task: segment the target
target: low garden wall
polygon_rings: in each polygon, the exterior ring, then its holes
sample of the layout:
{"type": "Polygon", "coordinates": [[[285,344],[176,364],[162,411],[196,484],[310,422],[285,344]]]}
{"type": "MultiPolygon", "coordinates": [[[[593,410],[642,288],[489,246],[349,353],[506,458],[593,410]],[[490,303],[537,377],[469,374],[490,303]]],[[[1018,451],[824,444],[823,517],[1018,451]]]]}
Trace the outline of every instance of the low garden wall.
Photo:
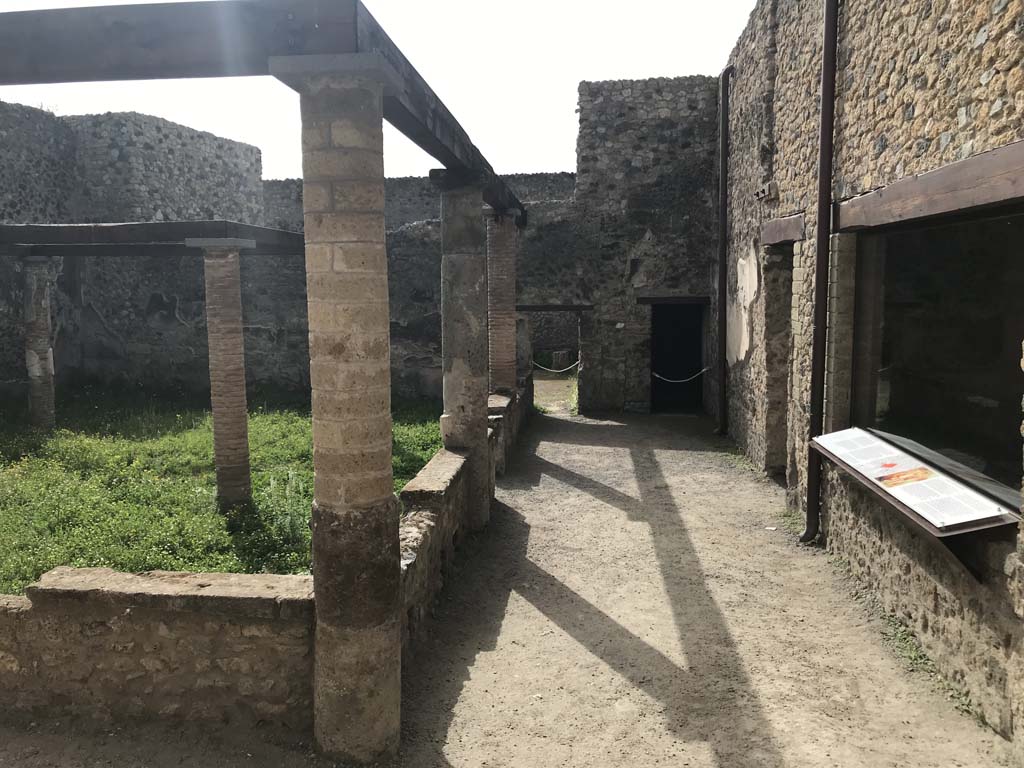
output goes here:
{"type": "MultiPolygon", "coordinates": [[[[79,569],[60,567],[45,574],[21,596],[0,596],[0,689],[3,709],[113,719],[172,719],[275,728],[303,740],[311,735],[315,613],[312,576],[155,572],[128,574],[100,568],[79,569]]],[[[466,456],[442,449],[400,493],[405,513],[400,526],[405,641],[413,637],[441,591],[466,519],[466,456]]],[[[533,405],[531,380],[515,396],[490,402],[492,467],[506,467],[512,446],[533,405]]]]}
{"type": "Polygon", "coordinates": [[[155,572],[133,575],[102,569],[58,568],[47,573],[21,597],[0,596],[0,684],[6,708],[49,711],[106,718],[175,718],[237,724],[273,723],[304,734],[311,726],[314,604],[311,576],[294,576],[155,572]]]}

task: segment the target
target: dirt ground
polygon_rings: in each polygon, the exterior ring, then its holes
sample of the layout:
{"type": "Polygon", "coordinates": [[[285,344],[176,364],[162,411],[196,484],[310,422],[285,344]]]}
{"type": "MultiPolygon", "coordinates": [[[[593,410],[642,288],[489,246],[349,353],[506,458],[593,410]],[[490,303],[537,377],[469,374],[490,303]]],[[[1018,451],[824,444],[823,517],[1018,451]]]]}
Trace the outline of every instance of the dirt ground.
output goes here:
{"type": "Polygon", "coordinates": [[[574,376],[559,375],[537,370],[534,374],[534,398],[535,404],[551,414],[568,414],[572,405],[573,389],[576,381],[574,376]]]}
{"type": "MultiPolygon", "coordinates": [[[[465,544],[432,623],[405,671],[402,765],[411,768],[674,766],[698,768],[985,768],[1010,765],[1006,743],[959,712],[928,676],[911,672],[882,640],[881,622],[851,597],[850,586],[819,550],[798,547],[779,521],[783,491],[748,469],[702,418],[639,417],[607,422],[540,414],[533,422],[511,473],[502,480],[490,529],[465,544]]],[[[223,741],[180,730],[98,731],[68,725],[0,725],[0,766],[158,768],[177,765],[276,768],[322,765],[305,751],[266,746],[259,738],[230,733],[223,741]]]]}

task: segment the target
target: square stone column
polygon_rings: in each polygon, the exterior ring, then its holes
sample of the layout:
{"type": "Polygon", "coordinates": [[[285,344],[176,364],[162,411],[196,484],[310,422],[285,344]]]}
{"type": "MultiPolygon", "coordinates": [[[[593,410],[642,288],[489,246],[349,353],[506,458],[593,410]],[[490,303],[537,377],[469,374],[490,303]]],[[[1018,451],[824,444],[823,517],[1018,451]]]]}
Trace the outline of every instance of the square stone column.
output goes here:
{"type": "Polygon", "coordinates": [[[519,229],[513,215],[493,213],[487,216],[488,329],[490,388],[491,392],[513,396],[516,390],[516,297],[517,263],[519,243],[519,229]]]}
{"type": "Polygon", "coordinates": [[[388,283],[385,237],[382,125],[384,88],[395,78],[381,58],[372,54],[271,59],[271,72],[301,93],[306,259],[315,482],[312,516],[313,571],[316,612],[314,680],[314,731],[319,748],[346,763],[369,764],[394,756],[399,744],[401,650],[399,508],[393,492],[388,283]]]}
{"type": "Polygon", "coordinates": [[[253,241],[205,240],[186,239],[186,245],[203,249],[211,398],[214,434],[214,452],[218,503],[223,509],[248,504],[251,500],[251,484],[243,327],[240,278],[240,248],[255,248],[253,241]]]}
{"type": "Polygon", "coordinates": [[[444,412],[441,418],[442,439],[447,449],[466,452],[468,456],[469,484],[466,525],[471,530],[481,530],[489,521],[492,496],[490,449],[487,436],[489,381],[487,265],[486,227],[483,212],[482,187],[474,180],[468,180],[451,173],[434,171],[430,176],[442,190],[441,218],[442,224],[442,355],[444,412]]]}
{"type": "Polygon", "coordinates": [[[30,422],[33,426],[43,429],[51,429],[55,423],[55,374],[51,336],[51,290],[59,267],[53,259],[28,254],[23,261],[24,289],[25,355],[29,387],[29,410],[30,422]]]}

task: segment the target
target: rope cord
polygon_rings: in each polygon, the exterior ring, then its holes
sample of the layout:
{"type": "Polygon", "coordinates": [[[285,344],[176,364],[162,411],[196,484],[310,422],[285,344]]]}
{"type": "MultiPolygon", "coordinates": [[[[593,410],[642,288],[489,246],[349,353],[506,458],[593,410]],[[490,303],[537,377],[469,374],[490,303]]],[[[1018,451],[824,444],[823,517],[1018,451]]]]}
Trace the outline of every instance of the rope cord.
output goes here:
{"type": "Polygon", "coordinates": [[[692,376],[688,378],[677,380],[673,380],[662,376],[655,372],[652,372],[652,376],[667,383],[676,384],[687,383],[696,379],[708,371],[710,367],[705,367],[705,368],[692,376]]]}
{"type": "Polygon", "coordinates": [[[540,365],[535,361],[533,361],[533,365],[537,368],[545,371],[558,374],[567,372],[579,365],[580,361],[578,360],[566,368],[561,370],[556,370],[550,369],[540,365]]]}

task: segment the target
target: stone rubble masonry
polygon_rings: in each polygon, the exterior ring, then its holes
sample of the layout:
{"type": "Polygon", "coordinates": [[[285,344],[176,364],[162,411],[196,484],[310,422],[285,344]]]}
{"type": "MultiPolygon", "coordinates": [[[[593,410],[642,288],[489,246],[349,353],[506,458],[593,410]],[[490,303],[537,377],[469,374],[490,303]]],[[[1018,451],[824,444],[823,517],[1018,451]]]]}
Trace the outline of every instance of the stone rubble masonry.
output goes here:
{"type": "MultiPolygon", "coordinates": [[[[909,0],[904,3],[858,0],[844,4],[840,15],[833,199],[842,200],[1024,138],[1024,4],[1017,0],[957,3],[952,0],[909,0]]],[[[757,243],[760,223],[781,216],[804,213],[806,239],[793,247],[787,455],[788,500],[794,512],[804,513],[809,422],[811,323],[814,293],[817,162],[822,3],[803,0],[759,0],[728,62],[735,68],[731,94],[729,200],[729,293],[735,295],[738,261],[763,252],[757,243]],[[778,195],[759,199],[754,195],[769,182],[775,182],[778,195]]],[[[1009,736],[1009,723],[1024,717],[1024,636],[1020,598],[1022,569],[1011,546],[976,544],[970,558],[986,572],[980,583],[957,561],[941,557],[942,550],[835,471],[828,469],[823,499],[823,527],[831,553],[849,562],[854,574],[919,637],[941,671],[968,691],[989,724],[1009,736]]],[[[755,319],[772,315],[771,298],[760,286],[749,309],[754,320],[750,358],[729,367],[729,431],[757,466],[766,456],[767,425],[778,422],[779,414],[765,415],[767,362],[759,352],[768,346],[767,329],[755,319]]],[[[849,307],[854,286],[847,265],[835,264],[831,271],[833,342],[827,393],[831,393],[831,426],[841,426],[848,417],[843,391],[852,340],[838,329],[849,307]]]]}
{"type": "Polygon", "coordinates": [[[487,215],[487,299],[490,387],[492,393],[513,394],[516,387],[516,272],[518,251],[519,229],[512,217],[492,215],[487,215]]]}
{"type": "Polygon", "coordinates": [[[52,259],[29,256],[23,261],[24,289],[25,348],[25,364],[28,375],[29,409],[30,420],[34,426],[44,429],[51,429],[55,423],[55,403],[53,350],[51,346],[51,295],[55,274],[59,267],[52,259]]]}
{"type": "MultiPolygon", "coordinates": [[[[385,179],[385,208],[386,228],[390,232],[414,223],[440,220],[440,198],[436,186],[426,177],[399,177],[385,179]]],[[[264,180],[264,195],[267,226],[294,231],[302,231],[302,180],[298,179],[264,180]]],[[[574,194],[575,173],[557,173],[512,174],[501,176],[523,203],[570,200],[574,194]]]]}
{"type": "Polygon", "coordinates": [[[264,217],[261,153],[256,147],[225,139],[154,117],[135,113],[109,113],[65,118],[75,135],[78,162],[84,183],[76,202],[78,220],[87,222],[164,221],[207,219],[223,219],[262,225],[264,217]]]}
{"type": "Polygon", "coordinates": [[[211,397],[214,432],[214,451],[218,502],[225,507],[240,505],[251,500],[251,486],[245,370],[245,354],[242,315],[239,251],[208,248],[203,251],[211,397]]]}
{"type": "Polygon", "coordinates": [[[559,281],[559,289],[578,284],[580,293],[595,310],[583,313],[580,326],[579,400],[582,411],[650,410],[651,307],[637,299],[664,297],[708,297],[712,303],[705,317],[705,364],[711,369],[704,379],[705,409],[714,410],[716,336],[714,268],[717,254],[716,156],[717,138],[717,80],[708,76],[583,83],[579,87],[580,129],[577,148],[578,164],[574,210],[576,279],[559,281]]]}
{"type": "Polygon", "coordinates": [[[370,75],[310,72],[288,76],[301,98],[309,347],[313,405],[314,500],[311,524],[316,611],[314,691],[314,729],[318,745],[328,755],[358,763],[369,763],[397,752],[399,737],[401,643],[399,509],[392,488],[388,284],[385,244],[383,152],[383,80],[370,75]]]}
{"type": "Polygon", "coordinates": [[[92,717],[120,722],[133,719],[166,719],[228,724],[232,727],[270,725],[294,738],[305,738],[311,731],[313,607],[311,578],[291,576],[154,572],[134,575],[102,569],[57,568],[28,589],[28,597],[0,596],[0,684],[6,709],[92,717]]]}
{"type": "Polygon", "coordinates": [[[441,418],[441,433],[445,449],[468,452],[469,482],[466,525],[471,530],[481,530],[489,520],[492,495],[489,481],[491,460],[487,448],[489,376],[488,331],[488,276],[487,241],[481,188],[475,184],[446,190],[442,194],[442,290],[443,414],[441,418]]]}

